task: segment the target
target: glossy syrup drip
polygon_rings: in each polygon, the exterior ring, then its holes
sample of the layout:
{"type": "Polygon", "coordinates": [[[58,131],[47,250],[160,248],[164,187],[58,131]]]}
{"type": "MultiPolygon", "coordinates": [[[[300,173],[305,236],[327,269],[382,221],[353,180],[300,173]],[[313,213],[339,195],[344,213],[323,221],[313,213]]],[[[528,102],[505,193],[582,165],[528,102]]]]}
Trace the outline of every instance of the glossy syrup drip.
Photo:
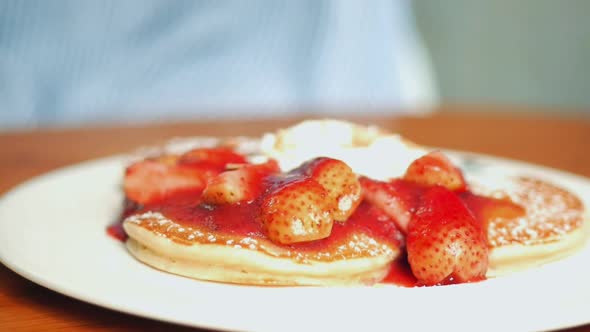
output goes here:
{"type": "Polygon", "coordinates": [[[116,239],[124,242],[126,241],[128,237],[124,230],[122,226],[122,223],[117,222],[117,223],[107,226],[107,234],[112,237],[116,239]]]}
{"type": "Polygon", "coordinates": [[[472,206],[475,214],[479,214],[481,218],[487,220],[488,241],[491,247],[498,247],[512,244],[533,245],[552,242],[560,239],[570,232],[581,228],[584,221],[584,206],[577,196],[552,184],[531,178],[522,177],[514,179],[514,187],[504,192],[490,194],[504,198],[495,201],[494,206],[477,202],[476,196],[470,197],[465,197],[467,204],[472,206]]]}
{"type": "Polygon", "coordinates": [[[125,219],[139,210],[140,210],[141,206],[134,202],[126,198],[125,197],[123,204],[123,208],[118,220],[112,224],[107,227],[107,234],[114,238],[123,242],[127,240],[128,236],[123,228],[122,224],[125,219]]]}
{"type": "Polygon", "coordinates": [[[380,282],[386,284],[393,284],[398,286],[409,287],[414,287],[419,286],[418,280],[413,274],[407,259],[407,255],[403,254],[394,261],[392,263],[389,271],[385,278],[380,282]]]}

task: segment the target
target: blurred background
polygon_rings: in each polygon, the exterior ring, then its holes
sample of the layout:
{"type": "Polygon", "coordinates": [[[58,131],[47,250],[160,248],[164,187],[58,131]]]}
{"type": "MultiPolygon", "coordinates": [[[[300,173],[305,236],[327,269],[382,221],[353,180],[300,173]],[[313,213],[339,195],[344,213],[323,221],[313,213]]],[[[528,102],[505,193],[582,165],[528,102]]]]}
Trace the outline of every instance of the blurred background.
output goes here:
{"type": "Polygon", "coordinates": [[[485,1],[451,0],[384,1],[312,1],[182,1],[147,0],[143,1],[5,0],[0,3],[0,130],[42,127],[228,117],[274,116],[312,111],[327,115],[375,112],[424,113],[443,105],[512,105],[511,111],[590,115],[590,1],[510,0],[485,1]]]}
{"type": "Polygon", "coordinates": [[[590,21],[588,17],[590,10],[590,1],[580,0],[553,1],[549,0],[490,1],[450,0],[445,1],[419,0],[412,3],[419,30],[430,53],[437,79],[437,86],[442,102],[475,103],[493,103],[536,106],[547,106],[546,111],[575,112],[590,112],[590,21]]]}

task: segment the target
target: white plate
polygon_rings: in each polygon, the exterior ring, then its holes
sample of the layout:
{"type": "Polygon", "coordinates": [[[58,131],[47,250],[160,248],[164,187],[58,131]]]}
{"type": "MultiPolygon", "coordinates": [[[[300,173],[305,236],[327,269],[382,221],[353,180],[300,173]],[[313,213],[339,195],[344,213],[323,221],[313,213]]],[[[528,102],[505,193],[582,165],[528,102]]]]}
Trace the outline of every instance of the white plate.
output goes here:
{"type": "MultiPolygon", "coordinates": [[[[32,281],[56,291],[87,302],[128,313],[192,326],[225,330],[277,331],[334,330],[478,330],[543,330],[569,327],[590,322],[590,246],[575,255],[540,268],[478,283],[429,288],[400,288],[395,286],[338,288],[251,287],[201,282],[164,273],[139,263],[127,253],[122,243],[106,235],[105,228],[117,218],[121,204],[120,181],[126,160],[121,157],[113,157],[65,168],[28,181],[5,195],[0,201],[0,260],[11,269],[32,281]]],[[[559,184],[576,193],[590,206],[590,183],[588,179],[541,167],[496,158],[457,153],[468,173],[486,171],[531,174],[559,184]]]]}

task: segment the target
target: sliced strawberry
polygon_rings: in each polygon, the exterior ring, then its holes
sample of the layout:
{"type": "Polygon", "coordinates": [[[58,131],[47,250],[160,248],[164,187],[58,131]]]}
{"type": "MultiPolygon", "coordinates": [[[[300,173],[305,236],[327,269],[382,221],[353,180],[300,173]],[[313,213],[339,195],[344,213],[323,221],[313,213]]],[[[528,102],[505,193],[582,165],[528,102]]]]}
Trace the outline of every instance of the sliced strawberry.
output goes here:
{"type": "Polygon", "coordinates": [[[407,227],[418,200],[418,198],[422,192],[423,188],[407,181],[399,180],[394,180],[390,182],[386,182],[375,180],[365,177],[361,177],[360,181],[363,191],[363,196],[367,201],[381,210],[395,221],[397,226],[403,233],[407,233],[407,227]]]}
{"type": "Polygon", "coordinates": [[[270,187],[261,201],[261,211],[260,218],[271,240],[284,244],[316,240],[329,237],[334,220],[345,221],[354,212],[361,200],[361,188],[357,178],[350,168],[342,161],[325,157],[314,159],[287,173],[269,179],[270,187]]]}
{"type": "Polygon", "coordinates": [[[196,193],[203,190],[208,180],[225,170],[231,164],[243,164],[247,162],[245,157],[228,148],[197,148],[181,155],[163,155],[135,163],[127,168],[124,181],[124,188],[127,198],[140,204],[148,204],[162,199],[178,191],[192,191],[196,193]]]}
{"type": "Polygon", "coordinates": [[[234,151],[230,148],[222,147],[217,147],[215,148],[197,148],[189,151],[181,155],[178,160],[178,164],[190,166],[206,166],[218,169],[224,169],[227,165],[234,164],[243,164],[247,163],[246,157],[234,151]]]}
{"type": "Polygon", "coordinates": [[[443,187],[436,186],[429,189],[423,196],[416,212],[408,224],[408,231],[406,239],[408,259],[413,273],[417,278],[419,282],[425,285],[432,285],[456,282],[465,282],[484,278],[488,264],[488,250],[483,230],[474,217],[461,200],[455,193],[443,187]]]}
{"type": "Polygon", "coordinates": [[[264,197],[261,203],[260,219],[270,239],[275,242],[285,244],[315,240],[324,238],[330,235],[333,223],[331,212],[334,208],[332,200],[328,199],[328,193],[319,183],[311,178],[300,175],[289,174],[284,181],[278,182],[264,197]]]}
{"type": "Polygon", "coordinates": [[[332,213],[333,220],[342,221],[346,221],[360,203],[361,199],[361,186],[356,175],[348,165],[340,160],[324,157],[320,157],[305,163],[293,172],[302,172],[314,179],[328,192],[328,199],[335,202],[335,209],[332,213]]]}
{"type": "Polygon", "coordinates": [[[250,202],[259,196],[263,189],[263,181],[265,177],[271,174],[279,172],[279,167],[277,161],[271,160],[262,164],[246,164],[241,166],[236,169],[225,171],[210,179],[201,197],[205,203],[216,204],[231,204],[241,202],[250,202]]]}
{"type": "Polygon", "coordinates": [[[404,179],[423,185],[428,186],[440,185],[455,191],[465,191],[467,188],[462,172],[456,167],[452,163],[444,154],[438,151],[435,151],[413,161],[405,172],[404,179]]]}
{"type": "Polygon", "coordinates": [[[185,167],[159,162],[155,160],[145,160],[130,165],[126,170],[124,181],[124,190],[127,198],[140,204],[148,204],[159,200],[174,192],[189,190],[200,191],[205,187],[206,179],[200,170],[188,167],[185,167]]]}

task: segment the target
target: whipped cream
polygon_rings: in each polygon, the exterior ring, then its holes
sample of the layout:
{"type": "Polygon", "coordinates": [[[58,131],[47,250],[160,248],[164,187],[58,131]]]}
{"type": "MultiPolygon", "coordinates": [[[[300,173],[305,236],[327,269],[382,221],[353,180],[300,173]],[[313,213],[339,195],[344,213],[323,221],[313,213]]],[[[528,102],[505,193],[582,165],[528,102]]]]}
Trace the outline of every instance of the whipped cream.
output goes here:
{"type": "Polygon", "coordinates": [[[325,156],[341,160],[346,163],[358,174],[381,180],[402,176],[411,162],[427,153],[425,149],[404,140],[401,136],[382,132],[376,127],[369,126],[365,127],[338,120],[308,120],[286,129],[264,135],[261,142],[261,150],[266,156],[276,159],[283,170],[290,170],[315,157],[325,156]]]}

